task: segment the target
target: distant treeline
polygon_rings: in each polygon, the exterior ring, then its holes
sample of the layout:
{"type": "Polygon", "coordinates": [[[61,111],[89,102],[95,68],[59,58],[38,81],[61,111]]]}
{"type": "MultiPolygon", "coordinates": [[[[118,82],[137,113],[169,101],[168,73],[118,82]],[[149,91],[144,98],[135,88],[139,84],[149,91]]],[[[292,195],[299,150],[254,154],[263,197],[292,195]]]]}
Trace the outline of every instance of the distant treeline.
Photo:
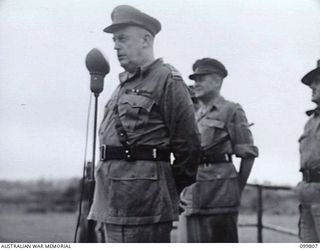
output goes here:
{"type": "Polygon", "coordinates": [[[77,210],[80,190],[79,179],[73,178],[74,179],[58,180],[43,180],[43,179],[35,181],[12,181],[0,180],[0,202],[1,210],[8,212],[12,211],[16,212],[17,211],[35,213],[58,212],[73,212],[77,210]]]}
{"type": "MultiPolygon", "coordinates": [[[[61,212],[75,212],[78,208],[80,193],[80,180],[76,178],[71,179],[58,180],[43,180],[43,179],[35,181],[12,181],[0,180],[0,202],[1,212],[16,212],[18,211],[32,213],[61,212]]],[[[298,203],[296,195],[294,191],[287,191],[281,190],[277,191],[273,190],[263,190],[263,196],[264,212],[272,214],[298,214],[298,203]]],[[[256,211],[257,207],[257,192],[255,188],[251,187],[247,187],[242,194],[241,205],[241,213],[252,213],[256,211]]]]}

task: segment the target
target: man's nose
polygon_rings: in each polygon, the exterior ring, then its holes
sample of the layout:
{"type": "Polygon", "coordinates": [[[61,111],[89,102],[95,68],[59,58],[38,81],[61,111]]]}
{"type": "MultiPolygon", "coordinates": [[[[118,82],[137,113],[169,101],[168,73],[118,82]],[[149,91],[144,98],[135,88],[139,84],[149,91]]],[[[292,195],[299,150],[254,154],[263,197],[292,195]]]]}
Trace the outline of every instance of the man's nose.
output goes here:
{"type": "Polygon", "coordinates": [[[317,85],[317,84],[314,80],[310,85],[311,90],[312,89],[315,89],[317,85]]]}
{"type": "Polygon", "coordinates": [[[114,48],[115,50],[119,50],[119,43],[118,42],[114,42],[114,48]]]}

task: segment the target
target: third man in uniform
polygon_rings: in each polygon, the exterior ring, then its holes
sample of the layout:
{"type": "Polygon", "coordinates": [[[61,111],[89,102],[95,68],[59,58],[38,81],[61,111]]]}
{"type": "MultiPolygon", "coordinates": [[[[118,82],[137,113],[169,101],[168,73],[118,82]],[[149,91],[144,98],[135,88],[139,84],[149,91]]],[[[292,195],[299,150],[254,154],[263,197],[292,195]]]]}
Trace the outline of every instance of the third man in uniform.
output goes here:
{"type": "Polygon", "coordinates": [[[202,149],[201,162],[198,169],[196,183],[186,188],[181,195],[181,201],[182,205],[185,209],[183,216],[187,230],[187,242],[238,242],[237,221],[241,193],[245,186],[253,165],[255,157],[258,157],[258,148],[254,146],[253,139],[245,113],[240,105],[229,101],[223,98],[220,93],[224,78],[229,74],[223,64],[217,60],[210,58],[203,58],[195,62],[193,66],[194,73],[188,77],[195,81],[194,93],[199,102],[199,107],[196,113],[196,118],[201,137],[201,147],[202,149]],[[239,172],[237,172],[232,160],[233,155],[241,158],[239,172]]]}
{"type": "Polygon", "coordinates": [[[302,242],[320,242],[320,61],[319,59],[317,67],[308,73],[302,78],[302,82],[312,89],[312,102],[316,103],[316,108],[306,112],[309,117],[309,119],[305,125],[303,135],[299,138],[300,146],[300,154],[301,166],[300,171],[302,172],[303,178],[302,182],[300,182],[298,186],[300,205],[299,235],[302,242]]]}

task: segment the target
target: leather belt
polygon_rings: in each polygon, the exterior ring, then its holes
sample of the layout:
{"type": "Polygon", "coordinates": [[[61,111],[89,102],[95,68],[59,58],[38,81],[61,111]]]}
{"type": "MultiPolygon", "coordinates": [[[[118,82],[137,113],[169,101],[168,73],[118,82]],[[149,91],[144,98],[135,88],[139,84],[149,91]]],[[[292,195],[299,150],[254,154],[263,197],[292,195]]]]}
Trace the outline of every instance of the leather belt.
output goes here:
{"type": "Polygon", "coordinates": [[[102,161],[115,160],[119,160],[134,161],[138,160],[157,161],[165,161],[170,162],[170,156],[171,152],[168,150],[160,149],[150,146],[146,146],[124,147],[122,146],[118,147],[108,146],[104,144],[100,148],[100,160],[102,161]]]}
{"type": "Polygon", "coordinates": [[[306,183],[311,182],[320,182],[320,170],[310,169],[305,169],[301,170],[301,171],[303,175],[303,181],[308,182],[306,183]]]}
{"type": "Polygon", "coordinates": [[[200,163],[223,163],[232,162],[232,156],[229,154],[218,154],[213,155],[203,152],[202,151],[200,158],[200,163]]]}

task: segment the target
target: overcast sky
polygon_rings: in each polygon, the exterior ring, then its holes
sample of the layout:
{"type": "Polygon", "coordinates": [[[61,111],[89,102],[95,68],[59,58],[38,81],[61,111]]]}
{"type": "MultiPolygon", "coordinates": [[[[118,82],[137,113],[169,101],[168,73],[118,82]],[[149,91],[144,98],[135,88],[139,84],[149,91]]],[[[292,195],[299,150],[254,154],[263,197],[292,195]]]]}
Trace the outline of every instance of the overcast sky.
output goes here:
{"type": "MultiPolygon", "coordinates": [[[[108,0],[45,0],[0,0],[0,179],[20,179],[81,177],[84,157],[86,121],[90,93],[89,86],[89,76],[84,62],[86,54],[94,47],[99,48],[109,59],[112,71],[106,76],[104,90],[99,99],[99,107],[101,111],[118,82],[118,75],[122,70],[116,58],[111,35],[101,31],[111,23],[110,16],[112,9],[119,4],[130,4],[159,19],[162,24],[162,30],[156,37],[155,54],[179,69],[187,84],[193,84],[187,77],[191,72],[191,66],[195,60],[204,57],[213,57],[224,63],[229,72],[229,76],[225,80],[222,93],[225,98],[241,104],[245,109],[249,122],[253,122],[252,130],[256,144],[260,150],[260,156],[256,161],[250,180],[252,182],[261,182],[269,181],[275,184],[289,184],[294,185],[300,180],[298,140],[307,119],[304,111],[314,107],[311,101],[311,91],[300,82],[301,77],[316,66],[316,62],[320,57],[320,0],[210,0],[184,1],[108,0]]],[[[86,158],[91,159],[91,147],[86,158]]],[[[99,121],[102,117],[100,112],[99,121]]]]}

